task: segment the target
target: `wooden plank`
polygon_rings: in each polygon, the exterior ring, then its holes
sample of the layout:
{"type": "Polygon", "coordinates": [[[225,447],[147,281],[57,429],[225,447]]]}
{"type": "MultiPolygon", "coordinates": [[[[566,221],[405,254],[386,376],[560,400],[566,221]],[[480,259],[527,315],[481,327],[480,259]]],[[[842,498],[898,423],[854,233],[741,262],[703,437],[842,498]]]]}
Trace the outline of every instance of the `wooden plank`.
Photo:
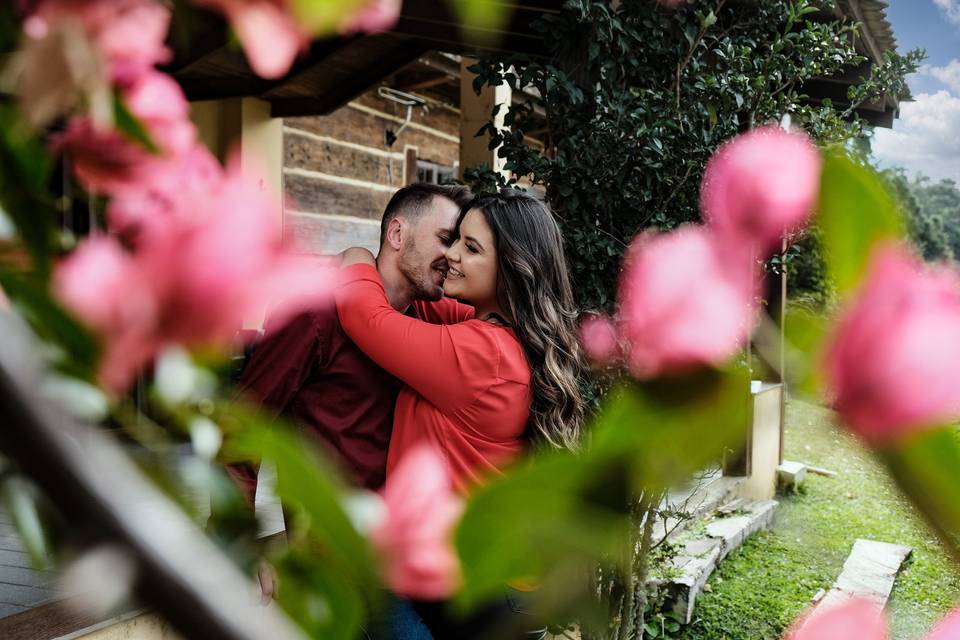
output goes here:
{"type": "Polygon", "coordinates": [[[379,248],[379,225],[373,221],[343,216],[329,216],[287,211],[284,220],[284,243],[294,251],[314,255],[332,255],[352,246],[363,246],[376,253],[379,248]]]}
{"type": "Polygon", "coordinates": [[[64,636],[92,626],[106,618],[98,618],[79,613],[65,601],[59,600],[36,607],[17,611],[0,619],[0,638],[7,640],[47,640],[64,636]]]}
{"type": "MultiPolygon", "coordinates": [[[[293,174],[286,174],[284,180],[286,200],[285,209],[305,212],[340,215],[379,220],[386,205],[392,195],[390,191],[375,191],[365,187],[335,182],[331,180],[293,174]]],[[[403,175],[396,175],[397,181],[401,179],[403,175]]]]}
{"type": "Polygon", "coordinates": [[[901,565],[912,554],[912,548],[906,546],[864,539],[857,539],[850,554],[844,564],[840,575],[831,589],[817,606],[833,606],[854,597],[866,600],[881,609],[886,605],[901,565]]]}
{"type": "MultiPolygon", "coordinates": [[[[384,131],[388,126],[396,129],[399,125],[372,112],[349,107],[338,110],[327,116],[289,118],[285,119],[285,125],[314,135],[332,138],[344,142],[387,151],[384,142],[384,131]]],[[[403,132],[392,150],[399,152],[407,145],[418,147],[420,158],[452,167],[459,157],[459,142],[445,139],[433,132],[456,135],[459,131],[459,120],[457,114],[435,109],[426,114],[415,108],[411,123],[403,132]],[[417,124],[427,125],[427,128],[414,127],[417,124]]],[[[390,107],[370,94],[364,94],[356,102],[387,114],[390,107]]]]}
{"type": "Polygon", "coordinates": [[[289,132],[283,135],[284,149],[283,168],[297,168],[305,170],[343,176],[386,185],[390,184],[391,179],[397,180],[403,170],[404,160],[376,153],[376,149],[365,150],[365,147],[339,145],[335,142],[289,132]]]}
{"type": "Polygon", "coordinates": [[[411,146],[407,146],[405,149],[404,172],[404,184],[409,185],[417,182],[418,178],[417,164],[418,160],[418,148],[411,146]]]}

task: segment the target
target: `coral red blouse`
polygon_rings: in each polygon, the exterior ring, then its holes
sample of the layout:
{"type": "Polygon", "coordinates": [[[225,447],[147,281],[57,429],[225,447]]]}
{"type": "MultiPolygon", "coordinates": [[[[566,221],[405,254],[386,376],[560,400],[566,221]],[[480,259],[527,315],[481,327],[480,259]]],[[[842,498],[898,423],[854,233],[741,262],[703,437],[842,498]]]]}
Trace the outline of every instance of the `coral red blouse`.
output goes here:
{"type": "Polygon", "coordinates": [[[426,441],[444,454],[456,488],[461,494],[503,468],[523,450],[525,443],[523,436],[529,417],[531,372],[520,342],[511,329],[473,318],[473,308],[446,298],[436,303],[417,303],[419,321],[391,308],[377,270],[363,263],[344,268],[336,300],[341,325],[351,339],[375,362],[405,383],[397,400],[387,462],[387,477],[413,445],[426,441]]]}

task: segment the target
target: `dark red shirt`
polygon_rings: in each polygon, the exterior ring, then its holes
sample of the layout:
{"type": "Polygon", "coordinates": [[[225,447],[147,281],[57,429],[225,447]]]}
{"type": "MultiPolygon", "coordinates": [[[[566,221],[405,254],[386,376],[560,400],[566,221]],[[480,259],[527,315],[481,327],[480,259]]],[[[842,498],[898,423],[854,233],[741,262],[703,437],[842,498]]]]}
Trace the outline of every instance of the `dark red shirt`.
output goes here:
{"type": "MultiPolygon", "coordinates": [[[[342,330],[334,303],[330,301],[324,308],[299,315],[280,327],[268,321],[263,339],[244,368],[237,392],[263,406],[265,411],[291,419],[307,435],[334,452],[347,474],[359,486],[373,490],[380,489],[384,481],[394,410],[400,382],[368,358],[342,330]]],[[[256,477],[254,469],[232,469],[231,473],[245,485],[251,499],[255,493],[256,477]]]]}

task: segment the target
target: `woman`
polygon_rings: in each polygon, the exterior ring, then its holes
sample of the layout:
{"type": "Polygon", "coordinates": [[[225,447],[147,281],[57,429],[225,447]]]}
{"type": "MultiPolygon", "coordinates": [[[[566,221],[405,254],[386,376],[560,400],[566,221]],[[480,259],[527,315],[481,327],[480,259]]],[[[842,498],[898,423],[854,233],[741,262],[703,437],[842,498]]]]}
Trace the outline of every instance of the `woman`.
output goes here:
{"type": "MultiPolygon", "coordinates": [[[[350,250],[344,254],[343,285],[336,298],[342,328],[369,357],[406,384],[397,399],[386,477],[410,448],[426,440],[445,455],[456,489],[463,493],[502,469],[530,447],[576,448],[585,412],[577,383],[582,366],[575,328],[575,313],[560,231],[547,205],[517,190],[505,189],[496,195],[476,197],[459,215],[458,236],[446,254],[449,268],[444,284],[445,296],[469,303],[470,307],[449,300],[417,306],[421,321],[407,316],[391,308],[368,251],[350,250]]],[[[419,607],[436,637],[468,637],[479,627],[474,619],[466,628],[455,628],[428,607],[419,607]]]]}

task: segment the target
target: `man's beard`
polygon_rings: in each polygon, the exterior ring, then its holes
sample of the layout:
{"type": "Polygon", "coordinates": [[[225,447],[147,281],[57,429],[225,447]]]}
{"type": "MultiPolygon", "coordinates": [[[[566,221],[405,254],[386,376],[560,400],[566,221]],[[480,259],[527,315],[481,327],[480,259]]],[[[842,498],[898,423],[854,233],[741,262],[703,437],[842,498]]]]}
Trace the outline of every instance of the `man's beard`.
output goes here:
{"type": "Polygon", "coordinates": [[[443,298],[443,282],[435,283],[435,272],[439,270],[445,273],[447,268],[446,258],[441,258],[428,265],[425,264],[425,260],[418,250],[415,243],[411,243],[401,255],[398,264],[398,268],[411,285],[413,292],[413,297],[420,300],[435,301],[443,298]]]}

